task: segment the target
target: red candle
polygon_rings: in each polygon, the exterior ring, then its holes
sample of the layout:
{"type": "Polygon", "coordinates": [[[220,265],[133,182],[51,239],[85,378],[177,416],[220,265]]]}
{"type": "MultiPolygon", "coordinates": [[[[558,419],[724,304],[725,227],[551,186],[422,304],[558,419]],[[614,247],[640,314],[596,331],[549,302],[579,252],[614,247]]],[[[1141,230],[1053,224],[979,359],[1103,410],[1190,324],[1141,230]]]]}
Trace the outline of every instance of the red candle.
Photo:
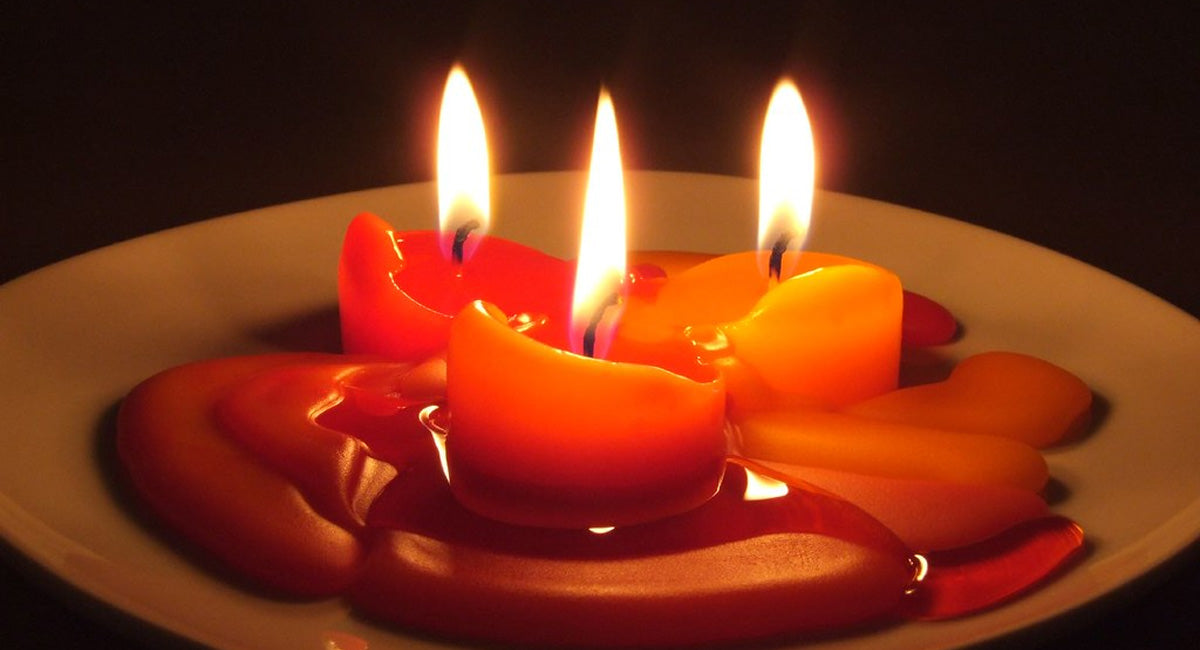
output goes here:
{"type": "Polygon", "coordinates": [[[398,360],[419,360],[445,351],[452,316],[474,299],[486,299],[512,314],[529,314],[531,320],[546,324],[531,331],[531,335],[550,341],[564,341],[571,288],[571,264],[516,243],[493,237],[482,237],[472,257],[460,265],[446,259],[441,252],[440,235],[432,231],[396,232],[383,220],[371,214],[361,214],[349,226],[344,241],[339,268],[339,306],[344,352],[351,354],[375,354],[398,360]]]}
{"type": "Polygon", "coordinates": [[[553,325],[533,330],[531,335],[549,340],[563,340],[570,286],[571,265],[533,249],[484,235],[490,223],[489,175],[486,139],[481,114],[469,82],[460,68],[455,68],[447,79],[439,122],[438,159],[439,232],[396,232],[386,222],[366,213],[353,220],[346,234],[339,265],[339,303],[344,351],[351,354],[370,353],[400,360],[418,360],[444,351],[452,316],[473,299],[486,299],[512,314],[528,314],[529,320],[553,325]]]}

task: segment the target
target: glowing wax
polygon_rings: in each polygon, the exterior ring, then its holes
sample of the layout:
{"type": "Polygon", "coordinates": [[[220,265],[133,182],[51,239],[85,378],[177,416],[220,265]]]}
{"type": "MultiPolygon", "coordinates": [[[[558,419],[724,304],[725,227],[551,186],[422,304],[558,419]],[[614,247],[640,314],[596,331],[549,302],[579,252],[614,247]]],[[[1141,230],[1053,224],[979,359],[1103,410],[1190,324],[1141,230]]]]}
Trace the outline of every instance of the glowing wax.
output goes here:
{"type": "MultiPolygon", "coordinates": [[[[841,406],[895,389],[899,367],[902,290],[898,278],[883,269],[843,257],[805,252],[789,263],[798,273],[775,285],[759,274],[756,253],[741,253],[711,259],[667,278],[651,291],[635,292],[630,297],[609,358],[642,362],[673,368],[695,356],[728,370],[730,398],[733,407],[762,401],[767,393],[784,395],[824,406],[841,406]]],[[[668,258],[666,263],[679,265],[678,261],[668,258]]]]}
{"type": "Polygon", "coordinates": [[[447,357],[447,400],[452,417],[447,452],[452,490],[466,507],[499,520],[532,525],[581,528],[627,524],[672,515],[698,506],[717,492],[727,450],[724,429],[725,384],[712,370],[695,363],[691,378],[653,367],[588,358],[542,344],[514,331],[496,308],[475,302],[455,316],[447,357]]]}
{"type": "MultiPolygon", "coordinates": [[[[526,313],[536,320],[546,320],[564,328],[569,311],[573,265],[530,248],[497,237],[480,237],[472,256],[459,265],[446,258],[440,247],[441,236],[433,231],[398,232],[380,218],[365,212],[354,219],[347,229],[338,266],[339,306],[344,352],[351,354],[375,354],[402,361],[417,361],[445,351],[452,316],[474,299],[486,299],[512,314],[526,313]]],[[[560,341],[566,332],[544,328],[530,334],[560,341]]]]}
{"type": "Polygon", "coordinates": [[[1048,478],[1047,464],[1037,450],[1021,442],[998,436],[954,432],[872,420],[842,413],[805,409],[786,409],[755,413],[737,422],[736,450],[747,457],[797,464],[802,464],[880,476],[1008,486],[1035,492],[1041,490],[1048,478]]]}
{"type": "Polygon", "coordinates": [[[1086,384],[1076,376],[1046,361],[1026,355],[1007,352],[990,352],[969,357],[957,365],[945,381],[906,388],[872,398],[847,407],[845,412],[867,418],[910,425],[1008,437],[1039,447],[1051,445],[1080,432],[1090,420],[1092,393],[1086,384]]]}

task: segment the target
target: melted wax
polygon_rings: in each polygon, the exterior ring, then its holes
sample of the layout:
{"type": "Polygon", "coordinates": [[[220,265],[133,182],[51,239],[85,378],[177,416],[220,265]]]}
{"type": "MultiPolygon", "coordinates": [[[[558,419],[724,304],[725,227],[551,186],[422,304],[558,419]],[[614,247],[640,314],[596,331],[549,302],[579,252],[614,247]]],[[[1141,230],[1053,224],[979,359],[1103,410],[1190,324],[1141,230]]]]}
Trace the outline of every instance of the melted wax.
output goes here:
{"type": "Polygon", "coordinates": [[[868,513],[822,488],[751,461],[732,458],[718,494],[702,506],[679,516],[608,531],[558,530],[509,525],[479,516],[458,505],[450,491],[434,437],[422,423],[419,408],[437,397],[444,367],[438,359],[416,366],[332,355],[310,354],[234,358],[192,364],[161,373],[136,388],[121,407],[117,448],[133,483],[149,507],[176,531],[239,573],[270,589],[301,596],[343,595],[367,614],[417,630],[463,639],[553,645],[584,641],[600,646],[712,643],[783,637],[890,620],[957,616],[988,607],[1038,582],[1082,546],[1077,527],[1058,518],[1037,519],[962,549],[927,553],[929,569],[914,583],[914,551],[868,513]],[[765,497],[749,495],[748,478],[765,476],[776,488],[765,497]]]}
{"type": "MultiPolygon", "coordinates": [[[[447,481],[445,390],[446,360],[436,355],[416,365],[365,357],[311,354],[271,355],[200,362],[165,371],[136,387],[122,405],[118,421],[118,454],[138,495],[167,526],[236,573],[271,591],[303,597],[345,596],[359,611],[413,630],[461,639],[529,645],[674,645],[740,642],[900,621],[958,617],[1002,603],[1050,576],[1083,549],[1082,531],[1071,521],[1050,515],[1037,492],[1046,479],[1045,465],[1033,447],[1052,444],[1085,425],[1091,397],[1084,383],[1047,363],[997,352],[966,360],[943,382],[901,389],[826,411],[775,396],[730,405],[741,454],[772,459],[768,464],[731,455],[716,494],[694,510],[644,523],[594,530],[541,528],[505,523],[476,514],[459,504],[447,481]],[[796,421],[813,425],[797,436],[796,421]]],[[[463,279],[431,257],[432,240],[398,235],[370,215],[355,220],[347,239],[362,254],[344,255],[340,274],[344,330],[349,351],[398,351],[400,358],[425,358],[430,351],[412,343],[427,339],[440,351],[455,307],[478,291],[525,301],[527,285],[485,271],[520,255],[519,275],[542,283],[554,306],[569,285],[567,263],[500,242],[474,260],[475,279],[463,279]],[[433,283],[447,284],[455,302],[429,310],[419,306],[435,299],[406,292],[433,283]],[[425,337],[378,327],[380,312],[414,317],[425,337]]],[[[901,339],[907,349],[950,342],[958,330],[952,314],[928,298],[905,291],[901,339]]],[[[709,258],[698,254],[654,253],[632,266],[630,300],[655,301],[664,280],[709,258]]],[[[749,396],[762,388],[762,378],[745,366],[714,363],[732,387],[749,396]]],[[[680,341],[719,358],[729,342],[699,328],[680,341]]],[[[533,307],[543,321],[557,307],[533,307]]]]}

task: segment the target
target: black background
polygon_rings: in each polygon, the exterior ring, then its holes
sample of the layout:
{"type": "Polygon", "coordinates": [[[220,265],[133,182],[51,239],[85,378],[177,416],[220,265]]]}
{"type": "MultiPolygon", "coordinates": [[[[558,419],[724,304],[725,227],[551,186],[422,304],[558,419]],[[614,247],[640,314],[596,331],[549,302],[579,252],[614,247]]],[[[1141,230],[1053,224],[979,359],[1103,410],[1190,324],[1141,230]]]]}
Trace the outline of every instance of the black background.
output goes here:
{"type": "MultiPolygon", "coordinates": [[[[802,88],[816,132],[820,186],[944,214],[1036,242],[1114,273],[1197,315],[1200,311],[1196,213],[1200,102],[1200,29],[1187,4],[971,2],[861,3],[826,0],[809,2],[499,2],[286,3],[182,8],[169,3],[29,3],[3,10],[3,168],[0,173],[0,282],[95,247],[184,223],[301,198],[432,178],[435,116],[445,73],[455,60],[465,63],[483,105],[497,173],[583,168],[598,87],[607,83],[617,103],[627,167],[754,176],[762,110],[779,75],[791,75],[802,88]]],[[[1152,579],[1049,643],[1061,647],[1189,647],[1200,632],[1200,570],[1194,554],[1152,579]]],[[[128,638],[60,603],[62,591],[15,557],[0,566],[4,637],[22,647],[129,647],[128,638]]]]}

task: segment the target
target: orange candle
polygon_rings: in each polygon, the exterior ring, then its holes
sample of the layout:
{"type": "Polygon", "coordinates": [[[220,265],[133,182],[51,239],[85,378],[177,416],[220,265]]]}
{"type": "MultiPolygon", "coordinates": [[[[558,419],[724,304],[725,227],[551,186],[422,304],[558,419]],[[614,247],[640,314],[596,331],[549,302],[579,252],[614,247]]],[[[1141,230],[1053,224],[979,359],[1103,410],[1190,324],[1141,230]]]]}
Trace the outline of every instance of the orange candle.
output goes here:
{"type": "Polygon", "coordinates": [[[606,92],[600,95],[574,294],[570,347],[584,354],[575,354],[539,343],[508,326],[504,312],[479,301],[459,312],[451,328],[447,359],[447,400],[451,413],[451,429],[445,449],[451,489],[462,504],[481,514],[510,523],[571,528],[618,526],[652,520],[696,508],[712,496],[720,485],[726,455],[724,382],[716,372],[694,359],[682,375],[648,365],[617,363],[601,359],[610,337],[606,329],[615,317],[625,273],[624,191],[614,109],[606,92]]]}
{"type": "Polygon", "coordinates": [[[822,406],[839,407],[894,390],[897,385],[903,293],[899,278],[884,269],[840,256],[808,252],[795,256],[798,274],[774,285],[757,271],[755,252],[721,256],[665,280],[654,296],[634,295],[628,302],[612,348],[611,358],[657,364],[668,369],[697,356],[724,370],[728,380],[732,409],[752,408],[785,397],[822,406]]]}
{"type": "MultiPolygon", "coordinates": [[[[731,407],[741,410],[775,402],[775,396],[822,406],[839,407],[896,389],[899,363],[903,291],[897,276],[879,267],[842,256],[795,251],[808,231],[815,173],[812,135],[801,99],[794,86],[786,82],[778,87],[769,107],[763,129],[759,211],[759,252],[738,253],[709,260],[636,290],[630,298],[613,347],[613,358],[641,361],[671,368],[697,356],[721,369],[728,377],[731,407]]],[[[667,266],[683,266],[677,256],[660,255],[667,266]]],[[[639,261],[653,263],[655,258],[646,255],[639,261]]]]}
{"type": "Polygon", "coordinates": [[[697,363],[695,378],[680,376],[656,367],[590,358],[544,345],[510,328],[503,313],[479,301],[459,313],[452,324],[447,361],[447,397],[452,423],[446,446],[451,490],[463,505],[483,515],[512,523],[571,528],[618,526],[665,517],[697,507],[717,492],[726,455],[723,380],[697,363]]]}

